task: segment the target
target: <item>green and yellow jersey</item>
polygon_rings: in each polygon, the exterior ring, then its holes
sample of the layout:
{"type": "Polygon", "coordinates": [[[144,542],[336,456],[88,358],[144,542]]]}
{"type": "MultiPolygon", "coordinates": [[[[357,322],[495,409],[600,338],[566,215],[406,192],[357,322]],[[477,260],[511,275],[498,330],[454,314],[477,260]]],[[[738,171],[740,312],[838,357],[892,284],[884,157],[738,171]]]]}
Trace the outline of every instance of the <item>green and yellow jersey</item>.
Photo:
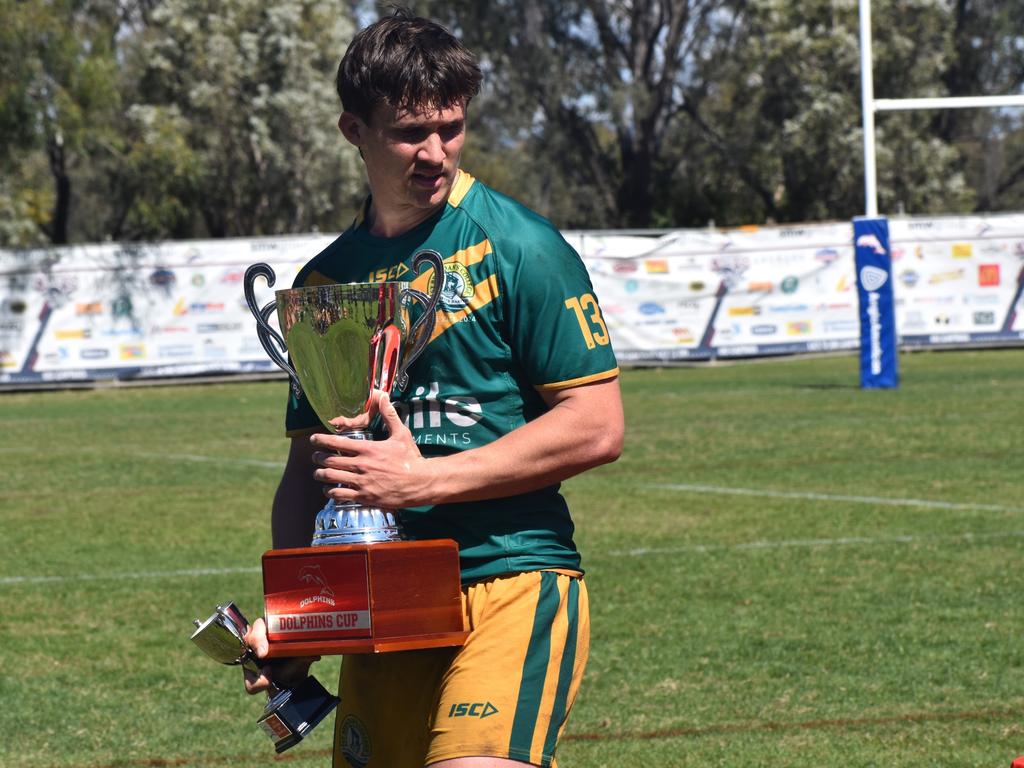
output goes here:
{"type": "MultiPolygon", "coordinates": [[[[424,352],[411,366],[409,387],[392,397],[424,456],[444,455],[486,445],[542,414],[547,409],[538,391],[561,389],[612,378],[619,373],[601,312],[583,262],[549,221],[460,171],[445,207],[427,221],[395,239],[372,236],[361,215],[351,227],[299,272],[293,287],[335,283],[412,280],[413,287],[427,292],[429,273],[416,278],[410,265],[415,254],[425,248],[437,250],[444,258],[445,284],[438,303],[435,330],[424,352]]],[[[547,569],[581,571],[579,554],[573,542],[573,523],[557,485],[516,496],[403,510],[401,518],[406,533],[412,539],[451,538],[459,543],[463,582],[468,583],[502,574],[547,569]]],[[[322,426],[306,399],[291,399],[286,418],[287,434],[295,436],[322,426]]]]}

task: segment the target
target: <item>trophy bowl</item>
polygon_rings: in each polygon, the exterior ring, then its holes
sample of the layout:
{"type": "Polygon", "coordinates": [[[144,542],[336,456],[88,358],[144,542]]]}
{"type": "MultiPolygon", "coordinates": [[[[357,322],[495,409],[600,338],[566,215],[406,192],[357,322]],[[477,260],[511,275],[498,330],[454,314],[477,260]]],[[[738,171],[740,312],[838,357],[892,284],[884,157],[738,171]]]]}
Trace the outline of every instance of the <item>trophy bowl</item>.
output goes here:
{"type": "MultiPolygon", "coordinates": [[[[408,541],[403,536],[396,511],[331,500],[316,516],[311,547],[271,550],[263,554],[264,603],[270,658],[343,653],[363,653],[461,645],[467,636],[463,623],[458,546],[452,539],[408,541]]],[[[267,264],[255,264],[246,271],[244,286],[247,303],[257,322],[257,335],[271,359],[288,374],[295,396],[304,396],[326,429],[350,439],[371,440],[381,391],[390,395],[408,386],[408,370],[430,341],[434,328],[436,306],[444,284],[444,265],[439,253],[425,249],[413,257],[414,275],[425,265],[433,271],[429,296],[400,281],[324,285],[276,291],[275,300],[259,307],[254,298],[254,281],[262,276],[271,288],[276,276],[267,264]],[[280,332],[268,323],[276,311],[280,332]]]]}
{"type": "MultiPolygon", "coordinates": [[[[421,354],[433,332],[436,304],[443,286],[443,262],[439,253],[424,249],[413,258],[414,274],[425,264],[434,271],[431,296],[411,288],[410,282],[396,281],[323,285],[275,291],[275,301],[259,309],[254,298],[254,279],[264,277],[271,288],[276,278],[268,264],[255,264],[247,270],[244,283],[247,303],[256,319],[259,339],[272,360],[289,374],[296,395],[304,394],[325,428],[351,439],[372,440],[371,424],[377,415],[376,390],[390,394],[407,387],[409,366],[421,354]],[[280,335],[267,322],[275,308],[281,330],[280,335]],[[423,306],[419,317],[413,321],[410,312],[413,303],[423,306]]],[[[395,511],[348,502],[338,503],[331,499],[316,517],[312,546],[397,541],[403,538],[395,511]]]]}

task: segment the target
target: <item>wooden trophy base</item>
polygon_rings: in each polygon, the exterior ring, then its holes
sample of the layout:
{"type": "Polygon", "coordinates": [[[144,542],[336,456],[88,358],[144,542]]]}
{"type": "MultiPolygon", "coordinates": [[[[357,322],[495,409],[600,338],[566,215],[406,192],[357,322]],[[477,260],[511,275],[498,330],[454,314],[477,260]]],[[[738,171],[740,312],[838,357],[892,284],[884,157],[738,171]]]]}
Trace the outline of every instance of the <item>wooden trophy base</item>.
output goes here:
{"type": "Polygon", "coordinates": [[[266,616],[270,658],[396,651],[462,645],[468,635],[463,625],[458,549],[454,540],[439,540],[330,545],[267,551],[262,558],[266,616]]]}

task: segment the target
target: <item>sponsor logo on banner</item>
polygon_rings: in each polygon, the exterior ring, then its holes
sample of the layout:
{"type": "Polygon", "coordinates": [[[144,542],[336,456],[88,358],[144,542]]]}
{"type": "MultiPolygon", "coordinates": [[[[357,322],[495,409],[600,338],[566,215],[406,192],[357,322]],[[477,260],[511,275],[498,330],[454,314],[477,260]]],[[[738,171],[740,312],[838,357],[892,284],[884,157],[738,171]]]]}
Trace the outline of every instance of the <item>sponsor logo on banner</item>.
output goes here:
{"type": "Polygon", "coordinates": [[[962,280],[965,276],[965,269],[958,269],[939,273],[936,273],[930,276],[928,282],[933,285],[946,282],[962,280]]]}
{"type": "Polygon", "coordinates": [[[104,359],[110,356],[110,350],[105,348],[88,348],[80,350],[79,354],[81,359],[92,360],[104,359]]]}
{"type": "Polygon", "coordinates": [[[814,258],[817,262],[828,264],[835,262],[841,257],[839,251],[833,248],[826,248],[816,251],[814,258]]]}
{"type": "Polygon", "coordinates": [[[625,282],[624,287],[627,293],[636,293],[639,289],[639,282],[634,279],[630,279],[625,282]]]}
{"type": "Polygon", "coordinates": [[[4,299],[0,306],[0,310],[6,314],[12,314],[16,315],[23,314],[27,308],[27,303],[23,300],[19,298],[12,298],[8,299],[4,299]]]}
{"type": "Polygon", "coordinates": [[[836,285],[836,292],[842,293],[852,290],[852,285],[848,280],[846,275],[842,275],[836,285]]]}
{"type": "Polygon", "coordinates": [[[169,290],[176,282],[176,276],[174,272],[165,268],[158,268],[151,273],[149,277],[149,281],[151,285],[163,288],[169,290]]]}
{"type": "Polygon", "coordinates": [[[757,316],[761,314],[761,308],[757,306],[741,306],[739,307],[732,307],[728,309],[728,315],[732,317],[757,316]]]}
{"type": "Polygon", "coordinates": [[[199,273],[195,273],[191,278],[191,284],[195,287],[199,288],[205,286],[205,278],[203,274],[199,273]]]}
{"type": "Polygon", "coordinates": [[[953,325],[958,324],[962,321],[959,315],[936,314],[933,319],[933,323],[937,325],[953,325]]]}
{"type": "Polygon", "coordinates": [[[969,306],[990,306],[1000,303],[1000,297],[994,293],[979,295],[966,295],[962,297],[962,304],[969,306]]]}
{"type": "Polygon", "coordinates": [[[908,288],[912,288],[918,284],[920,277],[918,273],[912,270],[905,270],[900,273],[899,278],[902,284],[908,288]]]}
{"type": "Polygon", "coordinates": [[[801,312],[806,312],[810,310],[809,304],[782,304],[769,306],[767,308],[770,313],[777,314],[791,314],[801,312]]]}
{"type": "Polygon", "coordinates": [[[758,324],[751,327],[751,333],[760,336],[772,335],[778,332],[778,327],[773,324],[758,324]]]}
{"type": "Polygon", "coordinates": [[[922,330],[927,326],[923,314],[918,311],[909,311],[904,315],[903,326],[903,330],[922,330]]]}
{"type": "Polygon", "coordinates": [[[978,270],[978,283],[979,287],[992,287],[999,286],[1001,282],[1000,271],[1000,264],[980,264],[978,270]]]}
{"type": "Polygon", "coordinates": [[[244,277],[244,270],[236,269],[231,269],[227,271],[220,277],[219,282],[223,284],[238,284],[242,282],[244,277]]]}
{"type": "Polygon", "coordinates": [[[803,320],[799,321],[792,321],[787,323],[786,328],[787,334],[793,336],[810,334],[812,330],[812,323],[808,320],[803,320]]]}
{"type": "Polygon", "coordinates": [[[711,264],[712,271],[721,276],[730,290],[736,287],[750,266],[749,259],[739,254],[727,253],[713,258],[711,264]]]}
{"type": "Polygon", "coordinates": [[[154,326],[150,328],[150,333],[154,335],[180,333],[188,333],[192,330],[188,327],[179,325],[169,325],[165,326],[154,326]]]}
{"type": "MultiPolygon", "coordinates": [[[[873,266],[866,266],[861,269],[860,276],[861,285],[869,292],[876,291],[884,285],[888,278],[888,274],[886,270],[873,266]]],[[[874,238],[874,236],[865,236],[870,237],[874,238]]]]}
{"type": "Polygon", "coordinates": [[[677,342],[683,344],[692,343],[695,341],[695,337],[690,328],[684,327],[673,327],[672,332],[675,337],[677,342]]]}
{"type": "Polygon", "coordinates": [[[856,246],[861,247],[870,247],[875,254],[884,255],[886,252],[877,236],[872,234],[866,234],[859,236],[856,240],[856,246]]]}
{"type": "Polygon", "coordinates": [[[91,338],[91,331],[88,329],[66,329],[62,330],[56,330],[55,335],[56,339],[61,340],[83,339],[87,339],[91,338]]]}
{"type": "Polygon", "coordinates": [[[76,316],[93,316],[103,314],[103,309],[102,302],[76,303],[75,312],[76,316]]]}
{"type": "Polygon", "coordinates": [[[824,322],[824,329],[826,333],[848,333],[857,331],[859,327],[859,323],[855,320],[833,320],[824,322]]]}
{"type": "Polygon", "coordinates": [[[0,332],[9,333],[19,333],[23,331],[25,326],[24,320],[20,319],[9,319],[7,320],[0,320],[0,332]]]}
{"type": "Polygon", "coordinates": [[[791,294],[796,292],[799,286],[799,279],[796,277],[791,275],[783,278],[780,284],[780,290],[785,294],[791,294]]]}
{"type": "Polygon", "coordinates": [[[699,281],[691,281],[688,286],[689,290],[693,292],[697,293],[705,291],[707,287],[706,283],[699,281]]]}
{"type": "Polygon", "coordinates": [[[197,333],[213,333],[234,332],[241,331],[243,327],[241,323],[199,323],[196,327],[197,333]]]}
{"type": "Polygon", "coordinates": [[[638,268],[637,264],[631,260],[621,260],[613,263],[613,272],[620,274],[631,274],[636,272],[638,268]]]}
{"type": "Polygon", "coordinates": [[[976,325],[994,325],[996,322],[996,317],[994,312],[988,311],[978,311],[973,313],[973,320],[976,325]]]}
{"type": "Polygon", "coordinates": [[[125,360],[140,359],[145,357],[145,345],[137,344],[132,345],[121,345],[119,349],[119,355],[121,360],[125,360]]]}
{"type": "Polygon", "coordinates": [[[221,313],[225,311],[225,304],[222,302],[195,302],[187,303],[185,299],[181,298],[176,304],[173,310],[174,316],[182,316],[190,314],[208,314],[221,313]]]}
{"type": "Polygon", "coordinates": [[[664,259],[656,259],[654,260],[645,260],[644,264],[646,272],[649,274],[667,274],[669,271],[668,261],[664,259]]]}
{"type": "Polygon", "coordinates": [[[192,357],[195,353],[195,349],[193,345],[185,344],[172,344],[170,345],[162,345],[157,348],[157,356],[165,358],[177,358],[192,357]]]}
{"type": "Polygon", "coordinates": [[[969,243],[954,243],[951,248],[952,257],[958,259],[967,259],[973,257],[973,246],[969,243]]]}
{"type": "Polygon", "coordinates": [[[766,281],[760,282],[751,282],[747,284],[747,293],[770,293],[773,289],[773,283],[766,281]]]}
{"type": "Polygon", "coordinates": [[[114,299],[111,303],[111,315],[115,318],[122,318],[131,317],[133,309],[133,305],[130,297],[126,295],[114,299]]]}
{"type": "Polygon", "coordinates": [[[638,305],[638,310],[641,314],[649,316],[652,315],[661,314],[665,312],[665,308],[660,304],[652,302],[646,302],[638,305]]]}

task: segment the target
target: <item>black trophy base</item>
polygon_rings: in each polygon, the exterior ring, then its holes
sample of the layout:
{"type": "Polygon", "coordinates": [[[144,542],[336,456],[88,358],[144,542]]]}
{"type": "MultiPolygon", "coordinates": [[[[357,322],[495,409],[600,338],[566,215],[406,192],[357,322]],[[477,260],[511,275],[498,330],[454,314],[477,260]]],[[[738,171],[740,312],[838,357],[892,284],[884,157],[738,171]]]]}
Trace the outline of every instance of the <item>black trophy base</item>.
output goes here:
{"type": "Polygon", "coordinates": [[[262,716],[257,723],[273,741],[276,753],[281,753],[297,744],[337,706],[339,699],[328,692],[314,677],[310,676],[294,688],[283,688],[269,700],[262,716]]]}

